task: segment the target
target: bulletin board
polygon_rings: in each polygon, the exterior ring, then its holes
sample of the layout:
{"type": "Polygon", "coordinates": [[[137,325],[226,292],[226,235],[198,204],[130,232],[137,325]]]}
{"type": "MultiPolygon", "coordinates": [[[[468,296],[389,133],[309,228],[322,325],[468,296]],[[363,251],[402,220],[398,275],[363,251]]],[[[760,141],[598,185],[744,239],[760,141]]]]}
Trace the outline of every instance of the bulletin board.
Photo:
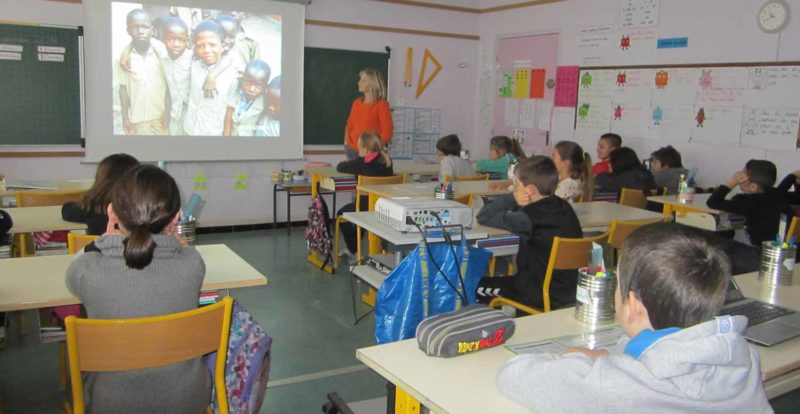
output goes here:
{"type": "Polygon", "coordinates": [[[800,62],[738,63],[650,66],[581,67],[578,76],[578,97],[575,107],[575,130],[585,132],[612,132],[670,143],[691,142],[721,146],[787,150],[796,150],[800,140],[800,62]]]}
{"type": "Polygon", "coordinates": [[[441,110],[432,108],[398,107],[393,107],[392,111],[393,125],[393,137],[389,145],[390,156],[395,159],[413,160],[417,162],[427,163],[436,161],[436,143],[440,136],[441,110]]]}

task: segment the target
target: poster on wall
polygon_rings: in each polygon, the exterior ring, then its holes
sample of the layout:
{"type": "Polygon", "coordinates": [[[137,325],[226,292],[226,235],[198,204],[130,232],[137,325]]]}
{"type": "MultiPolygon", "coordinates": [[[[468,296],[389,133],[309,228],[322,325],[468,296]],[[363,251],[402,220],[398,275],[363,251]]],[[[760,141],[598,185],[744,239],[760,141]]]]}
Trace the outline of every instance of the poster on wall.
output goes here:
{"type": "Polygon", "coordinates": [[[573,108],[576,106],[578,90],[578,86],[579,66],[559,66],[556,70],[556,80],[554,102],[554,107],[569,107],[573,108]]]}
{"type": "Polygon", "coordinates": [[[699,76],[697,80],[699,88],[697,94],[696,103],[701,106],[732,107],[744,108],[745,102],[745,92],[748,82],[748,69],[739,67],[727,68],[716,68],[701,68],[699,76]]]}
{"type": "Polygon", "coordinates": [[[620,0],[620,15],[619,20],[621,29],[630,29],[650,27],[654,27],[658,25],[659,19],[659,0],[620,0]]]}
{"type": "Polygon", "coordinates": [[[577,49],[581,65],[586,66],[595,66],[607,63],[610,54],[613,50],[614,42],[613,33],[614,29],[613,25],[603,25],[599,26],[595,26],[579,28],[577,49]]]}
{"type": "Polygon", "coordinates": [[[741,131],[741,146],[783,150],[792,150],[796,148],[798,129],[800,125],[800,109],[796,108],[746,108],[743,115],[741,131]]]}
{"type": "Polygon", "coordinates": [[[800,72],[800,67],[792,66],[784,66],[780,67],[756,67],[748,69],[748,78],[746,92],[746,101],[748,106],[755,107],[800,107],[800,72]]]}
{"type": "Polygon", "coordinates": [[[646,137],[655,140],[669,142],[684,143],[689,142],[694,124],[694,105],[666,104],[658,104],[654,102],[650,108],[650,118],[646,137]]]}
{"type": "Polygon", "coordinates": [[[741,125],[743,112],[742,108],[718,106],[704,106],[697,104],[695,107],[693,119],[694,123],[691,134],[691,142],[697,142],[720,146],[738,146],[741,132],[741,125]]]}
{"type": "Polygon", "coordinates": [[[652,104],[670,105],[694,103],[699,89],[699,83],[700,69],[694,68],[676,68],[662,69],[653,69],[652,80],[652,104]]]}

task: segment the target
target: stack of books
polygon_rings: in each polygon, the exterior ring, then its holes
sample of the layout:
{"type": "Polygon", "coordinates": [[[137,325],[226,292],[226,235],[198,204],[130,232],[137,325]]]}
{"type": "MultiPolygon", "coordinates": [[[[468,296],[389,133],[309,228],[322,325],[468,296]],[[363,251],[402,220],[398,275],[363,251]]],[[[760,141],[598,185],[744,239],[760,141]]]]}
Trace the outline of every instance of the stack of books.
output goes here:
{"type": "Polygon", "coordinates": [[[345,176],[343,177],[326,177],[320,184],[322,188],[327,189],[335,189],[335,191],[353,191],[356,189],[357,183],[355,176],[345,176]]]}
{"type": "Polygon", "coordinates": [[[39,309],[39,329],[40,339],[42,343],[62,341],[66,339],[66,333],[64,328],[56,316],[48,309],[39,309]]]}
{"type": "Polygon", "coordinates": [[[9,258],[11,257],[11,251],[10,246],[6,245],[7,246],[0,246],[0,259],[9,258]]]}
{"type": "Polygon", "coordinates": [[[217,291],[201,291],[199,297],[199,306],[203,306],[212,304],[216,303],[219,299],[219,295],[217,291]]]}

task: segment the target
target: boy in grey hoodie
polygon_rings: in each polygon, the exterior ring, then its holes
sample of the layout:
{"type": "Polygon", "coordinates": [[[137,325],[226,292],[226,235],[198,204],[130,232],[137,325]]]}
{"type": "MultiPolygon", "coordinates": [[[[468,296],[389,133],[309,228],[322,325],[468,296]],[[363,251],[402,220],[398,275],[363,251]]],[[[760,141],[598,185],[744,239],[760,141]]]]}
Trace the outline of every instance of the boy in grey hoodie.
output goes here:
{"type": "Polygon", "coordinates": [[[667,223],[659,223],[636,230],[624,244],[618,270],[618,285],[615,297],[616,319],[625,332],[618,347],[623,353],[576,348],[563,355],[543,354],[520,355],[509,360],[498,372],[497,382],[500,393],[512,400],[538,412],[555,413],[591,412],[596,413],[654,412],[663,413],[772,413],[761,383],[759,356],[740,334],[746,328],[747,318],[740,316],[714,317],[722,307],[730,275],[730,264],[723,251],[698,229],[667,223]]]}

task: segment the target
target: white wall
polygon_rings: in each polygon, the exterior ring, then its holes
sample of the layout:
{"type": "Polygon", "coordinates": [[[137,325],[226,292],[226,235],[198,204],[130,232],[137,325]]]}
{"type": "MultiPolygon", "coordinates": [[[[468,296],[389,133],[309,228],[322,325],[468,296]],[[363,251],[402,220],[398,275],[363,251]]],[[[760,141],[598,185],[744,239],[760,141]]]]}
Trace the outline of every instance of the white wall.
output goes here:
{"type": "MultiPolygon", "coordinates": [[[[661,0],[659,26],[655,29],[659,38],[688,37],[690,47],[683,49],[661,49],[655,53],[652,61],[643,61],[636,64],[736,62],[768,62],[800,60],[800,0],[786,0],[792,8],[793,18],[788,28],[781,34],[765,34],[756,26],[756,14],[763,1],[749,0],[661,0]]],[[[559,65],[579,65],[578,30],[582,27],[611,24],[618,28],[619,0],[570,0],[562,2],[486,14],[481,15],[479,24],[481,69],[485,67],[491,68],[492,61],[484,62],[485,58],[494,56],[497,37],[510,34],[553,31],[560,33],[559,65]]],[[[672,144],[682,153],[685,165],[700,165],[699,184],[705,186],[715,185],[728,178],[735,169],[742,167],[745,161],[751,158],[770,159],[778,165],[779,176],[800,168],[800,153],[791,151],[778,151],[731,147],[720,148],[696,143],[672,144]]],[[[642,158],[664,144],[656,141],[624,137],[625,144],[633,147],[642,158]]],[[[577,136],[573,138],[592,154],[596,144],[596,136],[577,136]]],[[[475,122],[475,137],[491,137],[491,125],[484,125],[477,116],[475,122]]],[[[494,7],[518,2],[509,0],[480,0],[480,8],[494,7]]],[[[476,88],[478,102],[487,98],[476,88]]]]}

